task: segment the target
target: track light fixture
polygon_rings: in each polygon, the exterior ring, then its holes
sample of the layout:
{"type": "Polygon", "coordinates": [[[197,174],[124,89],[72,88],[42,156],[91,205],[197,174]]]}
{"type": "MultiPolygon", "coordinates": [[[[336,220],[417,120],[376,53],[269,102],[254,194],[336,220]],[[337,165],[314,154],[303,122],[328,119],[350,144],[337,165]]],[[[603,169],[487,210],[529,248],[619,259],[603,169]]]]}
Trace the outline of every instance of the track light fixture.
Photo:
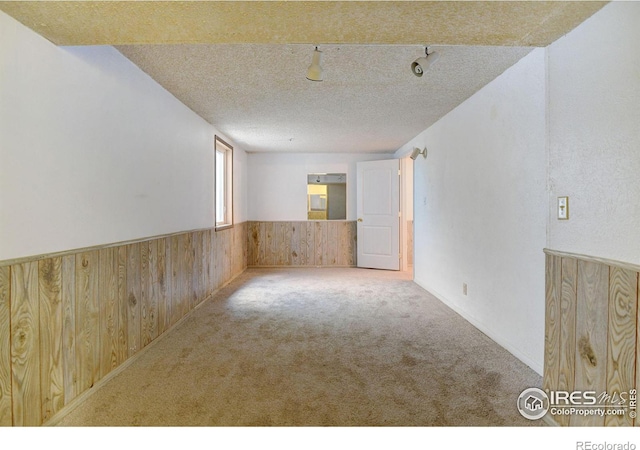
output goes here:
{"type": "Polygon", "coordinates": [[[416,160],[418,156],[419,155],[423,155],[423,156],[426,160],[427,154],[427,149],[425,146],[425,148],[421,150],[418,148],[414,148],[410,156],[410,157],[412,160],[416,160]]]}
{"type": "Polygon", "coordinates": [[[323,81],[323,70],[321,66],[321,60],[322,52],[318,50],[318,48],[316,45],[312,58],[312,62],[308,69],[306,78],[311,81],[323,81]]]}
{"type": "Polygon", "coordinates": [[[428,53],[428,47],[425,47],[425,56],[417,59],[411,64],[411,68],[414,75],[418,77],[422,77],[423,73],[434,63],[439,59],[439,53],[435,52],[428,53]]]}

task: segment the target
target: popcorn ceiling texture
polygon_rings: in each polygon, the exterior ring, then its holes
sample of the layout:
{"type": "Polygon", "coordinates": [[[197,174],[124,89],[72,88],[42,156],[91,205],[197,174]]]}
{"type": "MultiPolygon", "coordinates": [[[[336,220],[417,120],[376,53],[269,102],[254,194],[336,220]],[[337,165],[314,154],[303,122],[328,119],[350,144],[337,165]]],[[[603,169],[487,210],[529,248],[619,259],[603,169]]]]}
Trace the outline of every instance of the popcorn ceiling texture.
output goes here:
{"type": "Polygon", "coordinates": [[[81,45],[161,43],[354,43],[421,44],[488,45],[545,46],[576,26],[603,6],[605,2],[518,1],[514,2],[406,1],[218,1],[85,1],[60,2],[0,1],[0,8],[58,45],[81,45]]]}
{"type": "Polygon", "coordinates": [[[392,152],[450,111],[529,52],[529,47],[470,47],[464,46],[430,47],[442,56],[422,78],[415,77],[410,70],[411,61],[425,54],[423,46],[361,45],[321,45],[323,53],[324,83],[313,83],[304,78],[314,48],[308,45],[242,44],[126,46],[116,48],[184,103],[247,151],[364,152],[392,152]]]}
{"type": "Polygon", "coordinates": [[[579,24],[603,6],[602,2],[558,2],[378,1],[68,1],[62,2],[0,1],[0,8],[58,45],[113,45],[172,94],[247,151],[391,153],[423,131],[528,53],[533,46],[546,46],[579,24]],[[440,52],[441,58],[421,79],[412,75],[409,64],[424,53],[425,44],[440,52]],[[314,44],[323,50],[324,83],[312,83],[304,79],[314,44]]]}

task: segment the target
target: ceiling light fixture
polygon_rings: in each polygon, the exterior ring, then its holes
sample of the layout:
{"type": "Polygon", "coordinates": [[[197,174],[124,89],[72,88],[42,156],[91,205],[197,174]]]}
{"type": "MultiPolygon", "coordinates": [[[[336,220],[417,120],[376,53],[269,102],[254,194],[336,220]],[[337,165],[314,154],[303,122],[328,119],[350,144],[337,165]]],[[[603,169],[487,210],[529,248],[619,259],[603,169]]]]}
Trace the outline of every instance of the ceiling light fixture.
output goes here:
{"type": "Polygon", "coordinates": [[[418,148],[414,148],[410,156],[411,159],[415,161],[418,156],[419,155],[423,155],[423,156],[426,160],[427,155],[427,151],[426,146],[425,148],[421,150],[418,148]]]}
{"type": "Polygon", "coordinates": [[[414,75],[418,77],[422,77],[423,73],[430,68],[431,65],[436,62],[439,58],[439,53],[435,52],[429,53],[428,51],[428,47],[425,47],[425,56],[417,59],[411,64],[411,68],[414,75]]]}
{"type": "Polygon", "coordinates": [[[323,81],[323,70],[321,66],[321,60],[322,52],[318,50],[318,48],[316,45],[313,55],[311,64],[308,69],[306,78],[311,81],[323,81]]]}

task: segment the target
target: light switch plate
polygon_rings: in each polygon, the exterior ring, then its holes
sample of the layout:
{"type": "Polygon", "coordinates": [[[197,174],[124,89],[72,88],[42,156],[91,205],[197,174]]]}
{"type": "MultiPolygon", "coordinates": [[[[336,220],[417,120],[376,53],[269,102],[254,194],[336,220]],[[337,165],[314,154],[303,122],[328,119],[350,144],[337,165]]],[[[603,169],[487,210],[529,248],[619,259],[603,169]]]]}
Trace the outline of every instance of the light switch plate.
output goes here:
{"type": "Polygon", "coordinates": [[[565,197],[558,197],[558,219],[561,220],[568,220],[569,218],[569,200],[567,196],[563,196],[565,197]]]}

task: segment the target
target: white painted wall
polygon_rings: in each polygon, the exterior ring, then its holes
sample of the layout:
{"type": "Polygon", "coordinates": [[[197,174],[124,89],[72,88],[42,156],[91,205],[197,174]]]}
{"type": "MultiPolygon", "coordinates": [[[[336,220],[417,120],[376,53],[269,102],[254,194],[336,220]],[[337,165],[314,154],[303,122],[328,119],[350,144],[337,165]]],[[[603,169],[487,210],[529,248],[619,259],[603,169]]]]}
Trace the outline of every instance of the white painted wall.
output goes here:
{"type": "MultiPolygon", "coordinates": [[[[234,208],[233,213],[234,219],[234,223],[241,223],[248,220],[248,154],[241,148],[234,146],[233,169],[233,200],[234,208]]],[[[225,141],[231,144],[233,141],[219,134],[225,141]]]]}
{"type": "Polygon", "coordinates": [[[548,247],[552,249],[640,264],[640,50],[640,2],[612,2],[573,31],[549,46],[549,228],[548,247]],[[569,196],[571,218],[567,221],[556,220],[557,196],[569,196]]]}
{"type": "MultiPolygon", "coordinates": [[[[213,226],[213,136],[217,131],[158,85],[112,47],[84,47],[62,48],[55,46],[0,11],[0,260],[9,259],[213,226]]],[[[238,219],[246,219],[246,191],[239,184],[235,192],[238,203],[235,211],[238,219]]],[[[246,174],[246,157],[240,148],[236,149],[238,175],[246,174]]]]}
{"type": "Polygon", "coordinates": [[[536,49],[446,116],[396,152],[396,156],[404,156],[415,146],[428,148],[428,159],[419,157],[414,164],[415,281],[451,307],[539,373],[543,367],[544,325],[544,249],[546,238],[547,197],[546,191],[545,49],[536,49]],[[468,284],[468,296],[463,295],[462,283],[468,284]]]}
{"type": "Polygon", "coordinates": [[[361,161],[392,159],[393,154],[373,154],[301,153],[248,153],[248,200],[249,220],[264,221],[307,221],[307,174],[312,173],[347,173],[347,220],[356,220],[356,162],[361,161]]]}

